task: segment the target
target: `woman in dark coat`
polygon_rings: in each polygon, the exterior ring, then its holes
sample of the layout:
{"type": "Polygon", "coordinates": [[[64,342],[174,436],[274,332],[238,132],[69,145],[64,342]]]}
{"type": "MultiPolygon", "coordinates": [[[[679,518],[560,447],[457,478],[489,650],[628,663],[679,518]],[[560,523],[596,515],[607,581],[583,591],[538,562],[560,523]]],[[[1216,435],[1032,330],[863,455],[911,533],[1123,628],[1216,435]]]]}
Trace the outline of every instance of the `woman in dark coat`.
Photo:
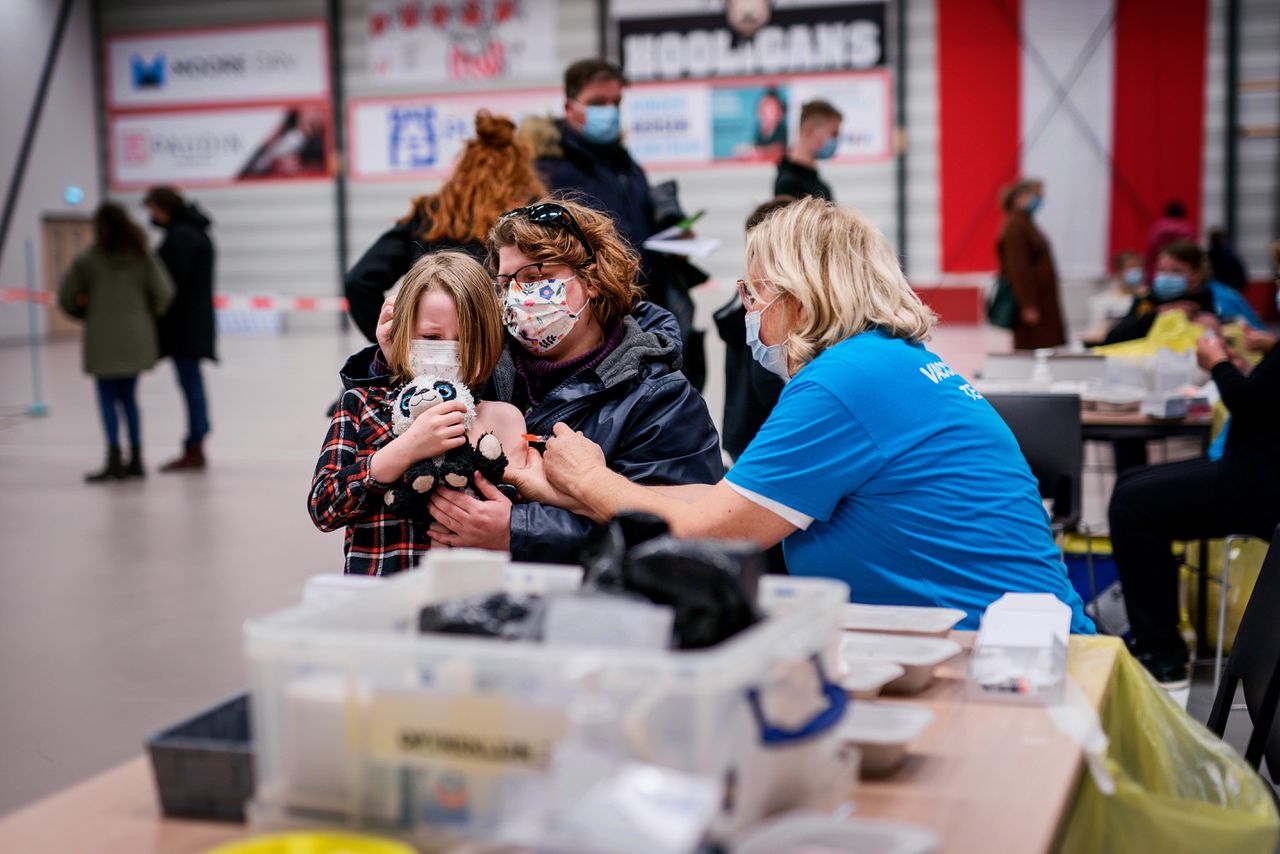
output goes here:
{"type": "Polygon", "coordinates": [[[76,258],[62,280],[57,297],[64,313],[84,322],[83,368],[96,379],[100,411],[107,443],[107,460],[103,469],[85,476],[87,482],[98,483],[145,476],[142,461],[140,416],[136,400],[137,377],[154,365],[158,357],[156,318],[164,314],[174,297],[174,288],[161,264],[148,251],[145,235],[118,204],[104,202],[95,213],[95,244],[76,258]],[[124,414],[130,447],[128,463],[123,458],[119,432],[119,412],[124,414]]]}
{"type": "Polygon", "coordinates": [[[179,384],[185,399],[188,417],[188,430],[182,454],[161,467],[161,471],[200,470],[207,465],[202,445],[209,431],[208,405],[199,365],[202,359],[216,360],[213,291],[214,248],[207,232],[211,220],[192,204],[188,204],[173,187],[159,186],[149,190],[144,200],[153,224],[165,230],[165,237],[157,252],[177,289],[171,309],[158,323],[160,354],[172,358],[179,384]]]}
{"type": "Polygon", "coordinates": [[[1066,343],[1066,339],[1059,301],[1058,278],[1049,244],[1045,236],[1034,224],[1032,214],[1043,203],[1043,184],[1036,179],[1022,179],[1005,192],[1003,202],[1006,218],[1000,232],[997,247],[1000,275],[1009,281],[1017,300],[1019,312],[1014,331],[1014,348],[1020,350],[1055,347],[1066,343]]]}
{"type": "Polygon", "coordinates": [[[444,250],[463,250],[484,264],[486,260],[485,238],[501,213],[530,202],[546,191],[535,170],[533,146],[515,133],[515,125],[509,120],[481,110],[475,118],[476,136],[467,142],[451,176],[436,193],[414,198],[411,211],[375,241],[346,275],[344,287],[352,320],[372,343],[385,294],[400,280],[418,258],[429,252],[444,250]]]}

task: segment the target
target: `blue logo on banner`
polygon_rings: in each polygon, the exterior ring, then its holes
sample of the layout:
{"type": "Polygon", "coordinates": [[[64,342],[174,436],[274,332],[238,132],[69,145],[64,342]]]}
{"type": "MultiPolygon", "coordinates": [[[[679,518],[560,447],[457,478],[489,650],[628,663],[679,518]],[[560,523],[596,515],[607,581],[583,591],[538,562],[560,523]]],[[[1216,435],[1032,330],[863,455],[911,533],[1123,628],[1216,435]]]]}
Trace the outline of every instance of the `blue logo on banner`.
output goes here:
{"type": "Polygon", "coordinates": [[[130,61],[134,89],[161,88],[165,83],[165,54],[161,51],[148,63],[142,56],[135,54],[131,56],[130,61]]]}
{"type": "Polygon", "coordinates": [[[436,165],[439,158],[436,124],[437,118],[436,110],[431,107],[395,108],[389,112],[388,156],[390,167],[398,169],[428,168],[436,165]]]}

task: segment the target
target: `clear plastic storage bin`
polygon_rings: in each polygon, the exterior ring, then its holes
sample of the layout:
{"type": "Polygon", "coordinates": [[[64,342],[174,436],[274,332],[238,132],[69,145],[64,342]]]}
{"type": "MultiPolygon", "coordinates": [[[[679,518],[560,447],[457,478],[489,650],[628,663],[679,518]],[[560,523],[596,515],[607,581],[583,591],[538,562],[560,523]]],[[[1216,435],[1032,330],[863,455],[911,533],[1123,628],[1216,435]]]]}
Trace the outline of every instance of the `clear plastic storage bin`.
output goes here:
{"type": "MultiPolygon", "coordinates": [[[[251,815],[258,826],[344,824],[399,835],[428,850],[461,838],[484,839],[545,789],[551,756],[568,739],[613,751],[620,756],[712,777],[723,784],[723,802],[714,835],[731,832],[779,810],[811,803],[816,795],[830,796],[840,777],[838,724],[845,710],[846,693],[831,681],[847,584],[829,579],[766,577],[760,581],[759,601],[768,618],[714,648],[690,651],[593,648],[418,633],[418,610],[441,599],[432,559],[421,567],[344,601],[297,607],[246,623],[246,636],[256,748],[257,792],[251,815]]],[[[505,570],[505,590],[542,593],[578,588],[579,568],[509,564],[505,570]]]]}

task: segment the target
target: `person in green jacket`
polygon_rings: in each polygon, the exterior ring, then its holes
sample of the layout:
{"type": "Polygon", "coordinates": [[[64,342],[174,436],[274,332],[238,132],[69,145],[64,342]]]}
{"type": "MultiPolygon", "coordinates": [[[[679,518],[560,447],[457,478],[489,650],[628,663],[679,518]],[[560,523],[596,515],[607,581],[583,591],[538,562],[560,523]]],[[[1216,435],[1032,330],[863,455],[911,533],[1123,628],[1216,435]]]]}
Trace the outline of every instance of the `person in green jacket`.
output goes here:
{"type": "Polygon", "coordinates": [[[96,378],[99,404],[108,447],[107,460],[103,470],[86,475],[86,481],[93,483],[144,476],[141,452],[140,418],[136,401],[137,376],[159,360],[156,321],[168,308],[176,291],[168,274],[148,250],[145,234],[119,204],[103,203],[95,214],[96,243],[76,258],[59,287],[59,305],[65,313],[84,322],[83,370],[96,378]],[[119,440],[118,408],[123,410],[127,424],[131,453],[128,463],[124,463],[119,440]]]}

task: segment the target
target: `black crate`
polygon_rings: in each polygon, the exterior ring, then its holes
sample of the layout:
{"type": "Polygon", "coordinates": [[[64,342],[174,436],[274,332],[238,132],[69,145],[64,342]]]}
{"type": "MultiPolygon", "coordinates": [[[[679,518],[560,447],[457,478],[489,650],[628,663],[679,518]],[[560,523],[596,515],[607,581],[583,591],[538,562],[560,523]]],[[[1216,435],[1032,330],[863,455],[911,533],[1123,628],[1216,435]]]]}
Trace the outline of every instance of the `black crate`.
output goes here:
{"type": "Polygon", "coordinates": [[[163,811],[167,816],[244,821],[244,806],[254,791],[254,771],[248,695],[242,694],[152,737],[147,743],[163,811]]]}

